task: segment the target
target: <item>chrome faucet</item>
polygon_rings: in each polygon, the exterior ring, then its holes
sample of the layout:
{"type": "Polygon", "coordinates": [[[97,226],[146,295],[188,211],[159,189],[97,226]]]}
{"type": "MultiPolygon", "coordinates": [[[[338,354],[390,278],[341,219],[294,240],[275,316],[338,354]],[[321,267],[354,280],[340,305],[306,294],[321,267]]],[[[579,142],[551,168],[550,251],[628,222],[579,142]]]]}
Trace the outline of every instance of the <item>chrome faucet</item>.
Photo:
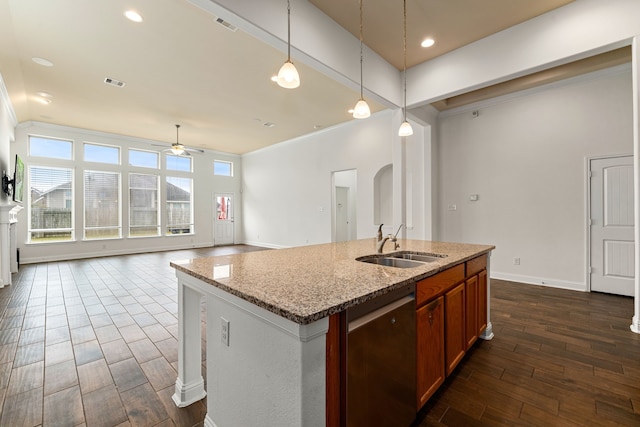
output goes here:
{"type": "Polygon", "coordinates": [[[397,250],[399,248],[399,244],[397,242],[397,235],[402,227],[404,225],[402,224],[401,223],[397,231],[394,235],[389,234],[389,235],[383,238],[382,237],[382,231],[381,233],[382,223],[378,231],[378,239],[377,248],[376,246],[377,253],[382,253],[385,244],[387,240],[391,240],[394,244],[394,250],[397,250]]]}

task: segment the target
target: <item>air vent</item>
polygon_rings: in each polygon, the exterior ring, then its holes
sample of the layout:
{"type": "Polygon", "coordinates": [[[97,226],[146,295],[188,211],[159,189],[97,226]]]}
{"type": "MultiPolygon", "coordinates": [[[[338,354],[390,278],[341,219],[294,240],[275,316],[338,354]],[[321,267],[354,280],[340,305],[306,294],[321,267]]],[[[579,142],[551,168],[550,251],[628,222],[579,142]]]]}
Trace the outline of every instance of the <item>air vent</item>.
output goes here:
{"type": "Polygon", "coordinates": [[[109,78],[108,77],[104,79],[104,83],[118,87],[124,87],[126,83],[115,79],[109,78]]]}
{"type": "Polygon", "coordinates": [[[225,22],[222,18],[218,18],[217,17],[216,22],[228,29],[234,32],[238,31],[237,30],[237,27],[226,21],[225,22]]]}

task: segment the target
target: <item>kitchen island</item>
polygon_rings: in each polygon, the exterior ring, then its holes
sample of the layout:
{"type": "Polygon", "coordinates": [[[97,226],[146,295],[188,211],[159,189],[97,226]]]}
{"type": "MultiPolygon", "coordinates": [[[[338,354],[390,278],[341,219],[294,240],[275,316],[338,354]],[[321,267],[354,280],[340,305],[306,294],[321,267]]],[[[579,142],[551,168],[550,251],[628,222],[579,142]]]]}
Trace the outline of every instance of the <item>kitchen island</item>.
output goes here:
{"type": "MultiPolygon", "coordinates": [[[[207,396],[207,414],[204,425],[221,427],[238,425],[311,426],[331,425],[332,412],[336,410],[327,397],[332,368],[329,339],[334,340],[339,333],[335,321],[330,329],[330,320],[352,308],[409,285],[413,286],[421,281],[482,256],[486,261],[493,246],[408,240],[398,239],[400,248],[392,251],[390,243],[385,253],[409,251],[440,255],[436,260],[410,268],[389,267],[357,261],[359,257],[376,254],[376,239],[353,241],[171,262],[178,279],[179,311],[179,346],[178,375],[174,400],[178,406],[186,406],[207,396]],[[202,373],[201,328],[201,298],[204,294],[207,306],[206,337],[206,363],[207,389],[206,393],[202,373]]],[[[488,300],[489,287],[487,282],[486,325],[482,333],[483,339],[492,337],[488,300]]]]}

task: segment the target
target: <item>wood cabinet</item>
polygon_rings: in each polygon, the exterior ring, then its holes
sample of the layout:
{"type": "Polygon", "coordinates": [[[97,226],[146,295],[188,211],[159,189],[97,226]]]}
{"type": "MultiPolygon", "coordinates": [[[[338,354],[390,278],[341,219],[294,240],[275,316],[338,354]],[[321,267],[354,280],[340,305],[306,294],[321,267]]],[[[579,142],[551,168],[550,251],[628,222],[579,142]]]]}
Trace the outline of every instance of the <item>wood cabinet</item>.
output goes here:
{"type": "Polygon", "coordinates": [[[486,330],[487,326],[488,295],[487,282],[487,270],[485,269],[478,274],[478,335],[482,334],[486,330]]]}
{"type": "Polygon", "coordinates": [[[463,357],[466,351],[465,326],[465,284],[461,283],[445,294],[445,347],[446,371],[447,377],[451,373],[463,357]]]}
{"type": "Polygon", "coordinates": [[[487,255],[482,255],[433,275],[416,283],[417,360],[417,410],[421,408],[456,367],[487,326],[487,255]]]}
{"type": "Polygon", "coordinates": [[[479,313],[478,298],[479,289],[478,282],[478,275],[468,278],[465,282],[465,333],[466,341],[465,350],[468,350],[476,341],[478,337],[478,311],[479,313]]]}
{"type": "Polygon", "coordinates": [[[434,300],[418,309],[416,314],[417,328],[417,353],[418,357],[417,364],[417,408],[421,408],[439,387],[443,383],[445,378],[444,349],[445,341],[444,330],[444,297],[440,296],[434,300]]]}

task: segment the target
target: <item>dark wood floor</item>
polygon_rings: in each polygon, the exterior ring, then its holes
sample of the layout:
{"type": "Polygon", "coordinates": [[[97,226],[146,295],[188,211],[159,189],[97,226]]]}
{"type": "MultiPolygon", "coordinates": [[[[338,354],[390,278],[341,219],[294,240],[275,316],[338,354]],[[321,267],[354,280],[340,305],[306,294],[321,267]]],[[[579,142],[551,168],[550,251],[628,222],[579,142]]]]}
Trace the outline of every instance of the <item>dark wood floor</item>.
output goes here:
{"type": "MultiPolygon", "coordinates": [[[[0,290],[0,426],[201,426],[206,411],[204,401],[179,410],[171,400],[176,376],[177,346],[177,292],[174,270],[168,266],[170,260],[259,249],[248,247],[223,247],[212,249],[157,253],[22,266],[12,285],[0,290]]],[[[631,298],[566,291],[492,280],[492,320],[496,336],[492,341],[479,342],[419,415],[415,425],[480,426],[507,425],[613,425],[640,426],[640,336],[628,331],[634,307],[631,298]]]]}
{"type": "Polygon", "coordinates": [[[632,333],[629,328],[633,314],[633,298],[596,293],[586,293],[491,280],[491,315],[495,337],[490,341],[479,341],[421,412],[415,426],[512,426],[517,425],[540,426],[640,426],[640,335],[632,333]]]}

